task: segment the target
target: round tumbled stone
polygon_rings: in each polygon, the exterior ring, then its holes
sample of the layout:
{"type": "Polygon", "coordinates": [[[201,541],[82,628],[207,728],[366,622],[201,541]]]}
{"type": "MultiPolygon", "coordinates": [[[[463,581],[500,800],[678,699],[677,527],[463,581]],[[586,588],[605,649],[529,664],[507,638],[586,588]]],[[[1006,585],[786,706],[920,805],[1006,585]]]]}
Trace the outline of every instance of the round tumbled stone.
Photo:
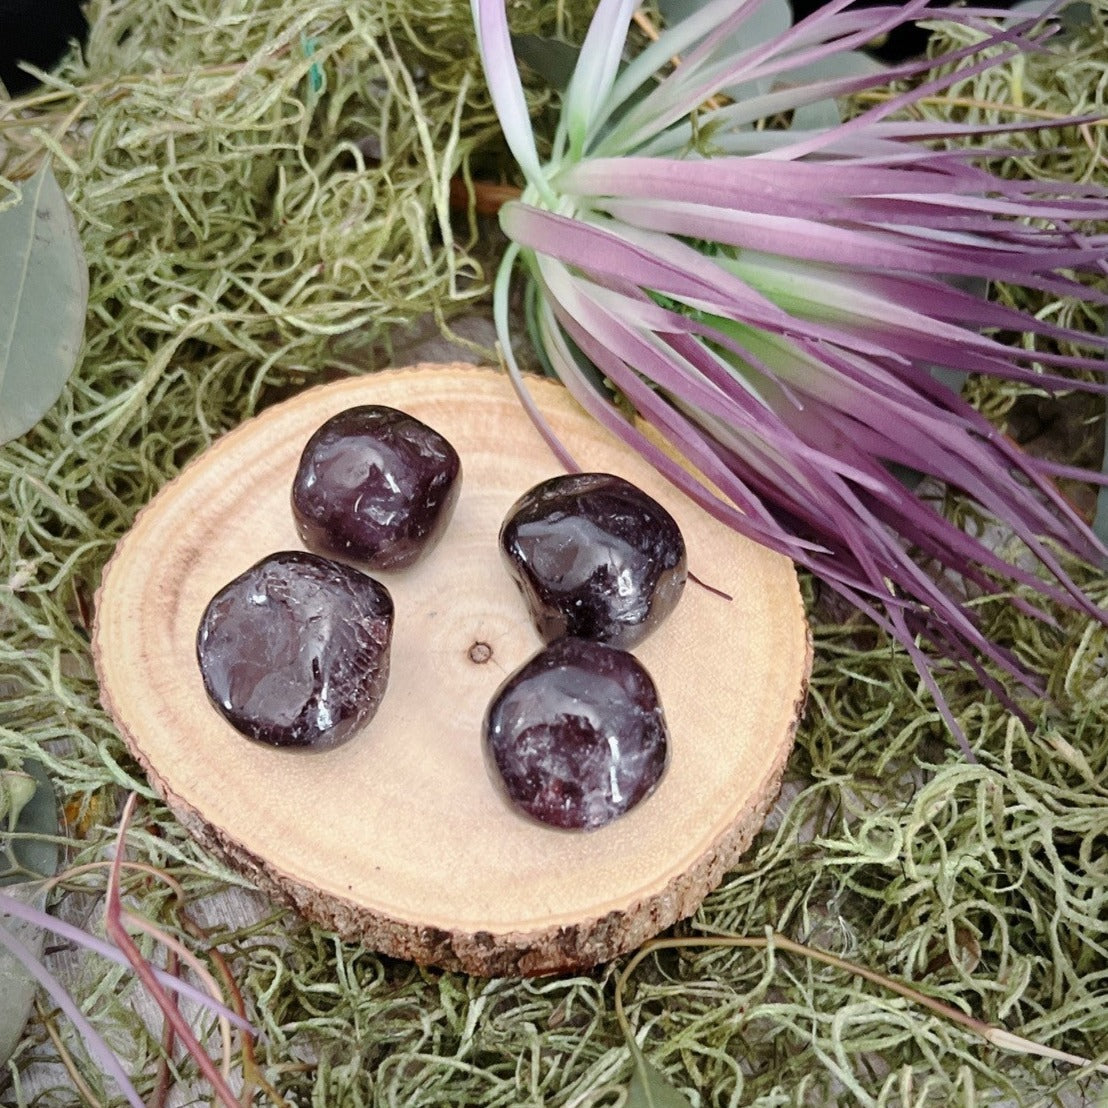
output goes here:
{"type": "Polygon", "coordinates": [[[668,731],[655,685],[643,666],[629,653],[607,645],[577,638],[562,638],[546,647],[506,679],[491,700],[484,722],[485,753],[492,773],[510,802],[533,819],[563,829],[589,830],[602,827],[638,804],[654,790],[665,769],[668,755],[668,731]]]}
{"type": "Polygon", "coordinates": [[[500,545],[504,559],[528,605],[540,636],[547,642],[566,635],[597,640],[628,650],[639,643],[674,610],[688,577],[686,548],[679,526],[667,510],[645,492],[618,476],[602,473],[577,473],[550,478],[531,489],[514,504],[500,530],[500,545]]]}
{"type": "Polygon", "coordinates": [[[375,570],[403,569],[431,551],[442,536],[451,518],[460,490],[461,461],[454,447],[437,431],[405,412],[379,404],[351,407],[330,418],[307,440],[293,482],[291,501],[295,524],[306,546],[317,553],[351,560],[375,570]]]}
{"type": "Polygon", "coordinates": [[[350,739],[376,712],[387,687],[394,608],[390,593],[380,582],[352,567],[306,552],[286,551],[268,555],[223,587],[206,606],[197,634],[197,656],[204,686],[212,703],[237,730],[252,740],[280,747],[328,749],[350,739]]]}

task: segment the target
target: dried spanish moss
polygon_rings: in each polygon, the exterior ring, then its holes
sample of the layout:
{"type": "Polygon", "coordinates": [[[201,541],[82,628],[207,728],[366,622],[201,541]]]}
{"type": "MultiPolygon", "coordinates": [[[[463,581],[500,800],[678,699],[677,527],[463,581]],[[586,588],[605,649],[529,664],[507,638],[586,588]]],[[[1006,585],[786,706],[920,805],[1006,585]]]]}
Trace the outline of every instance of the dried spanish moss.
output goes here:
{"type": "MultiPolygon", "coordinates": [[[[506,164],[478,71],[464,0],[385,0],[379,3],[97,0],[86,63],[71,59],[45,90],[0,109],[0,173],[22,178],[48,150],[76,209],[93,274],[86,355],[63,399],[37,431],[0,451],[0,759],[42,758],[66,806],[70,869],[106,857],[124,789],[146,796],[127,839],[127,856],[181,883],[187,907],[153,874],[124,870],[124,902],[188,944],[222,982],[221,956],[263,1038],[248,1052],[235,1032],[235,1080],[247,1082],[258,1104],[350,1106],[617,1106],[631,1065],[613,1009],[616,965],[579,977],[523,982],[472,979],[385,960],[275,909],[199,849],[151,792],[99,706],[88,652],[87,621],[100,569],[137,510],[186,462],[226,428],[302,384],[377,364],[396,327],[484,305],[485,275],[465,221],[451,230],[444,207],[449,176],[506,164]]],[[[1030,729],[961,677],[940,676],[943,694],[981,761],[967,766],[948,746],[938,714],[905,653],[812,592],[817,671],[789,782],[767,832],[680,935],[763,935],[767,927],[867,966],[1016,1033],[1093,1060],[1108,1058],[1108,878],[1103,863],[1108,813],[1108,635],[1069,611],[1046,629],[1000,598],[978,602],[985,633],[1011,646],[1055,696],[1030,729]]],[[[778,952],[655,952],[629,982],[626,1014],[649,1060],[698,1106],[859,1104],[883,1106],[1080,1103],[1096,1098],[1103,1077],[997,1049],[872,984],[778,952]]],[[[1106,48],[1104,0],[1097,0],[1097,23],[1063,61],[1029,56],[918,107],[941,118],[982,111],[1005,117],[1016,81],[1036,111],[1108,113],[1105,83],[1087,75],[1106,48]]],[[[60,949],[50,961],[152,1104],[163,1054],[161,1023],[127,971],[60,949]]],[[[104,1104],[120,1103],[72,1028],[45,1000],[0,1083],[0,1103],[71,1108],[77,1075],[104,1104]]],[[[1038,132],[1011,170],[1074,180],[1106,180],[1104,126],[1062,141],[1038,132]]],[[[592,4],[526,2],[513,9],[514,26],[580,39],[592,4]]],[[[101,927],[104,866],[67,877],[56,911],[93,931],[101,927]]],[[[1015,419],[1023,389],[971,386],[990,414],[1015,419]]],[[[190,1059],[174,1056],[175,1099],[210,1102],[190,1059]]],[[[1096,326],[1068,302],[1019,303],[1069,325],[1096,326]]],[[[1108,602],[1104,581],[1070,566],[1096,603],[1108,602]]]]}

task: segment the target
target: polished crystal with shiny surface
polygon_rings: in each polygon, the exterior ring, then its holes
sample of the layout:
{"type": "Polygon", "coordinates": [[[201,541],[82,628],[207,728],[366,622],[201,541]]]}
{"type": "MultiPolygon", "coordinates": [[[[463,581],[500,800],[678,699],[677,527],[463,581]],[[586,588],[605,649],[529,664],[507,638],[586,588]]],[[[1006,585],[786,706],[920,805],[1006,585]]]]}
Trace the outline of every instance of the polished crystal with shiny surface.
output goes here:
{"type": "Polygon", "coordinates": [[[297,529],[306,546],[317,553],[350,560],[376,570],[402,569],[414,563],[436,545],[448,525],[460,491],[461,463],[456,450],[441,434],[409,414],[387,406],[365,405],[344,410],[326,421],[309,439],[300,460],[292,488],[292,508],[297,529]]]}
{"type": "Polygon", "coordinates": [[[629,653],[607,645],[577,638],[562,638],[541,651],[503,682],[489,705],[484,722],[485,750],[491,773],[511,803],[534,820],[562,829],[589,830],[604,826],[638,804],[653,791],[667,766],[668,730],[655,685],[643,666],[629,653]]]}
{"type": "Polygon", "coordinates": [[[620,477],[602,473],[578,473],[551,478],[532,488],[515,503],[501,528],[500,545],[507,564],[527,602],[538,632],[547,643],[563,635],[590,638],[629,650],[653,631],[677,605],[687,577],[687,554],[681,531],[670,513],[645,492],[620,477]]]}
{"type": "Polygon", "coordinates": [[[197,656],[205,689],[212,703],[236,729],[249,738],[272,746],[324,749],[346,742],[376,713],[387,686],[394,609],[390,594],[380,582],[352,567],[307,552],[287,551],[267,556],[223,587],[207,605],[197,635],[197,656]]]}

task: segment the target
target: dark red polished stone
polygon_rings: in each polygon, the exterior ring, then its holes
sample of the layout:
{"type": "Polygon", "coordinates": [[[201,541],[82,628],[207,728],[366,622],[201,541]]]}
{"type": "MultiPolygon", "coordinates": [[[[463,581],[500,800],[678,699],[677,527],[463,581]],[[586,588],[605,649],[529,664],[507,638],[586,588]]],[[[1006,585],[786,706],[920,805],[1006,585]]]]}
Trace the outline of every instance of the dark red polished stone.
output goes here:
{"type": "Polygon", "coordinates": [[[307,552],[287,551],[267,556],[221,589],[207,605],[197,635],[197,654],[205,689],[213,704],[234,727],[249,738],[275,746],[326,749],[346,741],[376,713],[387,686],[394,609],[390,594],[380,582],[352,567],[307,552]]]}
{"type": "Polygon", "coordinates": [[[377,570],[399,569],[411,565],[435,546],[449,523],[460,489],[461,463],[456,450],[440,433],[406,413],[386,406],[369,405],[350,408],[327,420],[310,438],[301,457],[292,488],[292,509],[298,531],[306,546],[318,553],[352,560],[377,570]]]}
{"type": "Polygon", "coordinates": [[[484,723],[485,750],[490,769],[511,802],[534,819],[557,828],[587,830],[603,826],[635,806],[653,791],[666,767],[669,735],[655,685],[643,666],[631,654],[608,645],[575,638],[563,638],[549,645],[505,680],[489,704],[484,723]]]}
{"type": "Polygon", "coordinates": [[[604,473],[582,473],[554,477],[532,488],[516,502],[501,528],[500,543],[505,560],[527,602],[540,635],[547,643],[564,635],[593,639],[628,649],[642,641],[676,607],[687,578],[687,558],[684,540],[676,521],[656,500],[624,479],[604,473]]]}

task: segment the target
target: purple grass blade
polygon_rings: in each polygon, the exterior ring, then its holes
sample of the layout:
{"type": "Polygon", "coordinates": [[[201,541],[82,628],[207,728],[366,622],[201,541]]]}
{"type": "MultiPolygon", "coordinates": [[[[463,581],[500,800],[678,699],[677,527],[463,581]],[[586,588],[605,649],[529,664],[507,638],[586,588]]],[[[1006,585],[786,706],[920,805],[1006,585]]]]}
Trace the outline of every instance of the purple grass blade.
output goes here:
{"type": "MultiPolygon", "coordinates": [[[[947,65],[977,55],[990,46],[1009,43],[1011,48],[1004,57],[985,58],[974,65],[931,81],[924,92],[913,89],[896,98],[899,107],[907,106],[923,95],[929,95],[1034,47],[1041,38],[1022,34],[1035,22],[1025,20],[1009,31],[998,31],[979,42],[950,52],[941,59],[902,63],[882,73],[857,75],[810,82],[744,99],[711,112],[707,118],[715,125],[724,129],[744,126],[780,113],[823,100],[840,98],[873,88],[887,86],[890,81],[905,80],[930,71],[940,63],[947,65]]],[[[625,118],[597,148],[596,154],[616,154],[625,152],[633,145],[641,149],[648,140],[682,117],[673,113],[639,111],[645,117],[634,134],[630,134],[634,120],[625,118]]],[[[864,128],[839,126],[810,135],[807,141],[790,143],[787,148],[789,158],[812,152],[864,128]]],[[[875,22],[863,25],[861,40],[848,47],[834,41],[825,43],[822,50],[806,55],[805,64],[820,60],[820,56],[863,45],[874,32],[875,22]]],[[[887,103],[864,114],[876,120],[890,114],[887,103]]],[[[692,131],[687,124],[680,127],[680,146],[687,143],[692,131]]],[[[906,21],[903,13],[888,29],[906,21]]],[[[783,150],[769,156],[784,157],[783,150]]],[[[702,103],[708,97],[705,93],[696,104],[702,103]]],[[[780,72],[787,72],[789,66],[780,66],[780,72]]]]}
{"type": "Polygon", "coordinates": [[[842,227],[802,217],[720,209],[689,203],[669,201],[605,199],[596,201],[596,206],[631,227],[687,238],[705,239],[741,248],[780,254],[789,257],[879,271],[886,270],[983,277],[994,280],[1019,280],[1032,287],[1056,285],[1062,282],[1036,276],[1059,268],[1083,267],[1103,257],[1104,247],[1027,250],[1000,250],[995,242],[940,241],[934,237],[924,238],[919,227],[898,228],[900,235],[842,227]]]}
{"type": "MultiPolygon", "coordinates": [[[[972,46],[949,52],[940,58],[897,66],[883,75],[887,83],[925,72],[937,66],[949,67],[950,72],[912,86],[908,91],[894,96],[821,134],[814,135],[793,149],[790,156],[812,154],[828,142],[849,133],[867,130],[875,122],[897,112],[921,99],[943,91],[954,84],[966,81],[978,74],[1037,48],[1050,32],[1035,35],[1028,33],[1042,22],[1038,19],[1023,19],[1012,28],[996,30],[972,46]],[[971,65],[959,69],[953,63],[1003,44],[1008,44],[1010,48],[995,56],[985,57],[971,65]]],[[[973,24],[970,11],[959,13],[955,9],[943,12],[943,18],[973,24]]]]}
{"type": "MultiPolygon", "coordinates": [[[[702,271],[681,267],[657,252],[652,253],[636,243],[598,227],[511,201],[500,210],[500,221],[507,235],[521,245],[556,258],[568,265],[585,266],[614,279],[637,285],[644,285],[690,301],[699,300],[714,307],[722,307],[730,302],[721,296],[713,274],[704,272],[703,264],[697,266],[702,271]]],[[[749,315],[771,320],[784,327],[789,321],[785,313],[738,281],[733,281],[728,290],[734,299],[741,302],[749,315]]]]}
{"type": "MultiPolygon", "coordinates": [[[[602,320],[592,317],[587,317],[581,312],[581,303],[571,304],[574,317],[588,328],[587,334],[603,341],[605,349],[619,349],[621,343],[610,334],[606,335],[602,320]]],[[[956,467],[948,467],[946,472],[940,471],[940,475],[961,485],[973,487],[975,480],[971,471],[956,467]]],[[[830,467],[827,472],[836,472],[843,476],[857,480],[857,473],[843,467],[842,456],[830,454],[825,460],[825,466],[830,467]]],[[[631,345],[624,353],[625,360],[632,360],[641,369],[650,367],[650,357],[645,357],[642,350],[631,345]]],[[[909,575],[915,578],[916,591],[925,592],[930,585],[915,566],[908,563],[909,575]]],[[[979,500],[987,505],[991,498],[991,493],[978,482],[975,491],[979,500]]],[[[884,412],[884,419],[895,427],[898,420],[896,408],[884,412]]],[[[1042,557],[1044,552],[1031,535],[1024,534],[1034,552],[1042,557]]],[[[894,482],[893,500],[903,500],[904,490],[894,482]]],[[[1079,594],[1074,597],[1090,614],[1097,615],[1096,609],[1082,602],[1083,598],[1079,594]]],[[[922,463],[922,455],[903,458],[907,462],[922,463]]],[[[657,383],[665,384],[662,374],[655,372],[653,376],[657,383]]],[[[807,449],[796,452],[795,457],[800,458],[807,456],[807,449]]],[[[979,454],[978,463],[985,466],[985,455],[979,454]]],[[[1061,594],[1050,590],[1055,599],[1064,600],[1061,594]]],[[[621,387],[628,387],[626,380],[620,379],[621,387]]],[[[981,553],[986,559],[990,556],[982,547],[981,553]]],[[[931,428],[932,435],[942,428],[931,428]]],[[[1047,555],[1043,560],[1049,565],[1050,559],[1047,555]]],[[[610,372],[617,372],[610,366],[606,366],[610,372]]],[[[968,628],[963,627],[963,634],[968,633],[968,628]]],[[[734,417],[730,426],[735,426],[734,417]]],[[[1056,573],[1060,567],[1054,566],[1056,573]]],[[[886,485],[889,480],[885,474],[886,485]]],[[[634,392],[633,384],[629,389],[634,392]]]]}
{"type": "MultiPolygon", "coordinates": [[[[739,531],[777,549],[783,543],[783,549],[795,553],[799,549],[814,549],[810,544],[799,542],[776,527],[771,516],[756,497],[751,497],[741,485],[736,484],[734,473],[720,466],[718,460],[705,444],[700,429],[694,428],[671,406],[663,401],[654,413],[682,451],[682,455],[692,461],[702,473],[728,496],[732,502],[728,504],[712,494],[712,514],[727,521],[739,531]],[[756,530],[760,527],[770,527],[770,532],[756,530]],[[732,503],[740,509],[740,514],[736,515],[732,503]]],[[[565,329],[602,369],[619,373],[626,365],[611,356],[605,347],[594,344],[592,336],[580,328],[556,297],[551,292],[546,305],[565,329]]],[[[682,470],[679,484],[682,488],[689,475],[682,470]]],[[[672,478],[672,471],[666,473],[672,478]]]]}
{"type": "Polygon", "coordinates": [[[147,1108],[116,1056],[62,986],[43,966],[29,948],[0,925],[0,942],[23,967],[28,974],[42,986],[79,1032],[89,1052],[104,1072],[110,1075],[133,1108],[147,1108]]]}
{"type": "MultiPolygon", "coordinates": [[[[743,210],[749,203],[771,200],[777,190],[810,200],[831,197],[853,200],[875,198],[936,199],[963,207],[993,203],[974,194],[959,200],[958,192],[977,193],[984,184],[995,190],[997,183],[987,174],[955,174],[927,165],[906,173],[903,169],[858,168],[849,162],[814,162],[790,161],[782,164],[739,157],[718,157],[698,160],[652,158],[627,155],[621,157],[593,158],[572,165],[560,173],[555,182],[562,191],[574,195],[604,195],[679,200],[743,210]]],[[[1103,216],[1108,208],[1103,191],[1093,191],[1098,203],[1042,211],[1042,216],[1069,219],[1084,212],[1103,216]]],[[[1021,188],[1014,181],[1008,187],[1021,188]]],[[[1014,214],[1025,214],[1021,207],[1014,214]]]]}
{"type": "MultiPolygon", "coordinates": [[[[732,34],[744,14],[740,8],[731,20],[722,22],[700,48],[686,52],[685,63],[662,80],[657,87],[619,120],[602,146],[603,151],[619,150],[638,144],[695,110],[720,89],[817,60],[825,51],[816,50],[801,54],[796,63],[790,61],[776,66],[764,64],[773,54],[786,48],[808,31],[803,21],[777,38],[713,64],[709,63],[711,51],[718,42],[732,34]]],[[[903,11],[887,17],[883,25],[878,19],[865,20],[860,31],[844,39],[840,49],[848,50],[865,45],[867,41],[924,11],[928,0],[908,0],[903,11]]],[[[837,0],[831,10],[843,7],[843,0],[837,0]]]]}
{"type": "MultiPolygon", "coordinates": [[[[915,120],[879,122],[864,132],[839,136],[811,158],[815,164],[823,164],[835,158],[848,158],[853,165],[910,165],[925,162],[931,169],[945,163],[994,160],[1016,156],[1033,160],[1045,153],[1005,146],[929,148],[922,144],[935,140],[985,137],[996,134],[1019,133],[1057,129],[1057,120],[1029,119],[1010,123],[988,123],[962,124],[915,120]]],[[[792,160],[794,151],[812,135],[825,133],[798,129],[785,130],[717,129],[713,132],[711,146],[714,154],[792,160]]],[[[652,142],[635,149],[642,156],[677,156],[688,147],[689,135],[670,130],[652,142]]],[[[1044,192],[1066,192],[1085,187],[1068,183],[1037,180],[1034,187],[1044,192]]],[[[1067,126],[1078,126],[1103,122],[1098,114],[1067,117],[1067,126]]],[[[1016,182],[994,178],[994,184],[1012,185],[1016,182]]]]}
{"type": "MultiPolygon", "coordinates": [[[[693,309],[712,312],[771,331],[785,334],[796,330],[798,320],[689,245],[672,236],[616,223],[600,225],[575,220],[514,202],[501,208],[501,222],[507,234],[520,244],[590,273],[600,283],[653,289],[682,301],[693,309]]],[[[809,337],[836,340],[838,333],[817,323],[805,322],[802,329],[809,337]]],[[[887,347],[854,336],[851,343],[857,351],[877,355],[888,354],[887,347]]]]}
{"type": "Polygon", "coordinates": [[[1098,393],[1108,392],[1108,381],[1086,381],[1021,366],[1019,360],[1063,365],[1103,375],[1108,367],[1098,358],[1070,358],[1048,352],[1009,352],[1006,358],[998,342],[989,347],[984,340],[975,341],[971,333],[967,331],[965,341],[960,344],[957,338],[938,335],[930,339],[924,333],[892,327],[868,327],[861,323],[841,322],[843,348],[850,348],[850,333],[871,342],[878,336],[884,337],[889,349],[920,364],[950,368],[962,373],[977,372],[1001,379],[1017,381],[1051,392],[1071,390],[1098,393]]]}
{"type": "MultiPolygon", "coordinates": [[[[748,433],[767,432],[767,424],[776,421],[776,412],[743,390],[725,392],[697,374],[693,367],[679,358],[672,349],[627,325],[621,316],[606,309],[598,298],[604,291],[597,289],[597,296],[591,299],[581,294],[573,280],[550,288],[556,300],[574,320],[624,364],[635,366],[637,373],[647,377],[675,403],[703,408],[730,425],[745,428],[748,433]]],[[[793,457],[826,464],[826,456],[812,451],[802,439],[791,438],[787,449],[793,457]]],[[[868,484],[869,478],[865,472],[844,465],[841,459],[836,459],[835,469],[860,484],[868,484]]]]}
{"type": "MultiPolygon", "coordinates": [[[[969,612],[957,601],[951,599],[927,577],[921,577],[920,599],[926,607],[906,609],[910,620],[931,612],[941,613],[948,633],[957,630],[961,637],[1031,690],[1039,687],[1013,663],[1007,653],[985,639],[969,612]]],[[[910,497],[901,496],[891,501],[893,511],[884,510],[879,500],[863,513],[874,511],[874,522],[879,523],[886,514],[912,542],[924,542],[930,532],[949,533],[951,526],[932,509],[910,497]]],[[[853,603],[868,593],[889,605],[889,597],[881,597],[885,580],[907,581],[903,572],[919,577],[920,570],[908,556],[905,549],[889,540],[885,531],[879,527],[869,533],[882,564],[881,576],[859,593],[857,582],[847,581],[853,603]]],[[[804,520],[818,529],[825,527],[828,505],[834,513],[838,502],[834,489],[828,488],[819,504],[809,501],[790,501],[792,509],[798,513],[797,522],[804,520]]],[[[841,545],[830,554],[834,561],[830,566],[819,559],[809,559],[803,563],[824,579],[835,583],[834,564],[851,561],[852,550],[841,545]]],[[[732,455],[732,465],[741,469],[753,463],[752,474],[762,479],[758,481],[764,492],[777,491],[778,486],[766,469],[764,463],[745,462],[737,455],[732,455]]],[[[879,620],[893,635],[898,632],[885,621],[879,620]]],[[[856,506],[849,510],[851,519],[860,514],[856,506]]]]}
{"type": "MultiPolygon", "coordinates": [[[[674,56],[686,56],[691,46],[736,10],[736,0],[709,0],[688,16],[668,29],[627,65],[614,83],[606,105],[609,115],[668,64],[674,56]]],[[[752,10],[766,0],[745,0],[745,6],[752,10]]]]}
{"type": "MultiPolygon", "coordinates": [[[[735,35],[763,4],[763,0],[748,1],[734,6],[734,10],[725,18],[721,20],[694,45],[688,45],[681,53],[681,64],[702,78],[708,62],[719,59],[720,48],[732,46],[735,35]]],[[[795,28],[764,42],[756,43],[752,51],[746,51],[744,56],[749,56],[756,52],[759,56],[770,50],[783,47],[796,32],[795,28]]],[[[850,4],[854,0],[830,0],[824,10],[837,11],[850,4]]],[[[722,79],[715,87],[720,88],[730,82],[722,79]]],[[[668,28],[661,37],[666,38],[673,32],[668,28]]]]}
{"type": "Polygon", "coordinates": [[[684,466],[660,448],[629,421],[616,405],[600,396],[578,367],[563,338],[549,301],[543,303],[544,337],[561,380],[584,409],[621,441],[636,450],[678,489],[709,514],[745,536],[795,558],[812,545],[780,531],[763,509],[758,497],[748,495],[730,472],[722,468],[696,434],[682,434],[679,426],[675,428],[671,440],[695,464],[705,463],[703,471],[710,481],[715,470],[729,499],[723,500],[684,466]]]}
{"type": "Polygon", "coordinates": [[[494,288],[493,312],[500,351],[506,365],[512,385],[526,412],[560,463],[569,473],[581,469],[561,442],[536,404],[527,389],[512,347],[509,322],[509,287],[513,266],[519,254],[518,246],[510,244],[499,269],[494,288]]]}
{"type": "Polygon", "coordinates": [[[563,122],[569,138],[569,157],[580,157],[588,139],[602,120],[601,109],[611,90],[618,68],[631,17],[638,0],[600,0],[585,37],[563,104],[563,122]]]}
{"type": "Polygon", "coordinates": [[[503,0],[471,0],[472,13],[488,87],[508,145],[528,181],[551,199],[539,161],[522,86],[513,51],[503,0]]]}
{"type": "MultiPolygon", "coordinates": [[[[703,433],[660,395],[647,387],[637,375],[605,346],[597,342],[591,332],[579,325],[575,319],[555,302],[554,309],[561,324],[572,338],[633,402],[637,410],[656,428],[678,435],[683,445],[698,451],[694,462],[699,466],[702,458],[708,457],[706,475],[728,494],[739,476],[734,470],[721,470],[710,452],[706,455],[693,440],[703,433]]],[[[760,541],[777,549],[777,544],[784,535],[777,527],[770,532],[761,532],[760,541]]],[[[789,468],[779,470],[779,480],[788,484],[796,481],[789,468]]],[[[795,549],[795,543],[789,542],[784,552],[795,549]]],[[[785,460],[776,454],[774,459],[780,464],[785,460]]],[[[755,531],[750,537],[758,537],[760,531],[755,531]]],[[[782,434],[788,437],[788,432],[782,428],[782,434]]],[[[768,461],[769,457],[763,454],[763,460],[768,461]]],[[[744,526],[743,533],[750,533],[744,526]]],[[[863,559],[869,556],[863,551],[863,559]]],[[[881,592],[888,591],[879,586],[881,592]]]]}
{"type": "MultiPolygon", "coordinates": [[[[81,929],[49,914],[25,904],[0,891],[0,914],[7,914],[26,921],[79,945],[120,966],[129,967],[128,961],[116,947],[81,929]]],[[[155,973],[162,985],[227,1020],[236,1026],[256,1037],[260,1034],[250,1022],[206,992],[163,970],[155,968],[155,973]]]]}
{"type": "MultiPolygon", "coordinates": [[[[791,159],[815,153],[858,132],[869,133],[869,126],[852,126],[863,116],[872,123],[925,97],[940,92],[953,85],[1035,48],[1045,35],[1023,37],[1021,33],[1029,24],[1025,22],[1012,31],[999,31],[974,44],[951,51],[941,58],[902,63],[883,72],[804,85],[740,104],[719,109],[718,122],[724,126],[744,125],[803,103],[811,103],[811,93],[818,88],[825,96],[840,97],[855,94],[869,89],[888,86],[890,82],[908,80],[942,65],[951,71],[924,84],[915,84],[906,92],[891,98],[845,123],[809,134],[806,138],[765,156],[780,160],[786,157],[791,159]],[[985,57],[972,65],[959,69],[953,64],[1002,43],[1009,43],[1009,49],[995,57],[985,57]],[[789,103],[789,97],[805,97],[794,105],[789,103]]],[[[828,44],[828,53],[838,52],[836,44],[828,44]]]]}
{"type": "Polygon", "coordinates": [[[1030,319],[1023,313],[1000,306],[944,283],[886,274],[872,275],[850,272],[851,292],[843,292],[844,270],[801,265],[766,256],[753,257],[747,252],[734,259],[719,258],[718,263],[798,315],[841,327],[845,333],[836,340],[849,347],[851,332],[884,336],[889,349],[909,354],[897,345],[907,337],[930,340],[919,356],[940,364],[948,353],[956,365],[967,349],[993,360],[988,369],[1004,377],[1006,367],[1019,379],[1035,380],[1044,387],[1088,388],[1097,392],[1105,386],[1064,377],[1051,381],[1013,363],[1019,359],[1083,369],[1103,375],[1108,369],[1103,359],[1074,357],[1047,352],[1016,350],[977,330],[982,327],[1001,327],[1041,334],[1055,340],[1108,349],[1108,337],[1083,333],[1030,319]]]}
{"type": "MultiPolygon", "coordinates": [[[[937,512],[932,512],[928,526],[920,528],[921,516],[909,521],[903,487],[885,471],[887,491],[880,499],[888,504],[884,519],[913,543],[928,544],[928,551],[947,565],[958,564],[960,575],[974,579],[977,565],[985,566],[1017,582],[1034,588],[1060,605],[1074,607],[1066,592],[1017,565],[1006,561],[979,541],[951,524],[937,512]]],[[[841,452],[845,440],[852,454],[867,455],[913,468],[922,473],[929,473],[953,485],[957,483],[955,467],[946,465],[937,451],[927,448],[930,439],[913,434],[912,426],[903,428],[892,419],[874,418],[871,422],[883,424],[887,431],[861,423],[846,413],[826,412],[827,438],[834,436],[835,449],[841,452]]],[[[1001,458],[993,457],[986,441],[975,448],[975,462],[995,475],[1006,471],[1001,458]]],[[[1035,616],[1047,623],[1053,622],[1045,612],[1035,609],[1035,616]]],[[[860,455],[855,463],[863,464],[860,455]]],[[[915,497],[907,503],[915,505],[915,497]]]]}
{"type": "MultiPolygon", "coordinates": [[[[1015,331],[1038,334],[1060,342],[1104,348],[1108,345],[1108,337],[1059,326],[963,290],[947,282],[910,275],[878,274],[851,274],[852,280],[860,291],[924,318],[928,315],[941,321],[965,324],[972,328],[1003,328],[1015,331]]],[[[770,266],[788,266],[784,261],[767,257],[766,264],[770,266]]],[[[828,272],[829,282],[842,275],[841,269],[828,272]]],[[[1007,347],[1009,353],[1018,355],[1024,352],[1007,347]]],[[[812,273],[811,267],[806,267],[807,273],[812,273]]],[[[1102,366],[1102,371],[1108,371],[1108,366],[1102,366]]]]}

